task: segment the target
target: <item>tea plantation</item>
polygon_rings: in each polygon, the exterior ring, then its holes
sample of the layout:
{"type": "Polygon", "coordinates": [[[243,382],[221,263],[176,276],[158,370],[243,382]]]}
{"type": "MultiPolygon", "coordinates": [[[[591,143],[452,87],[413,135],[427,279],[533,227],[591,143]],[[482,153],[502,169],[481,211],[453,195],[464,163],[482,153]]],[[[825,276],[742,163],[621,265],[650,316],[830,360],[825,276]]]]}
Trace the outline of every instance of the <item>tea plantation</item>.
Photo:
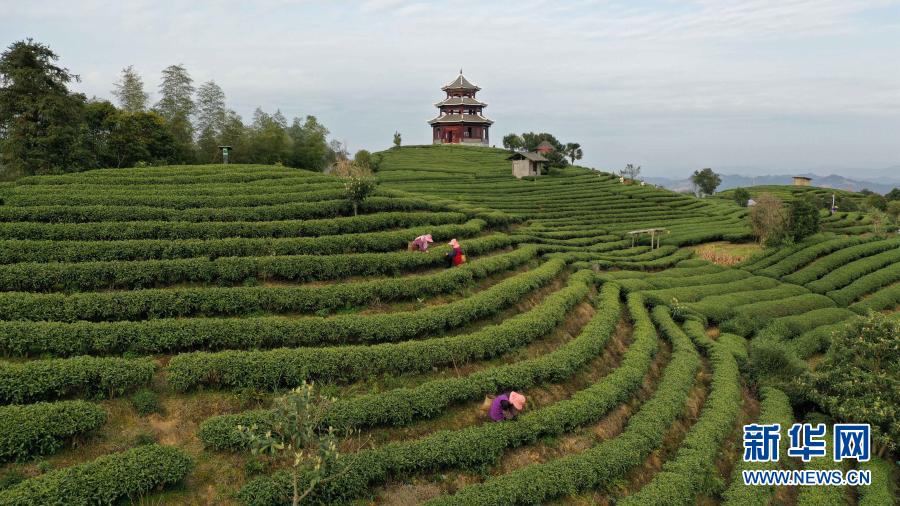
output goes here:
{"type": "Polygon", "coordinates": [[[429,145],[384,151],[375,192],[354,213],[338,178],[275,166],[182,166],[113,170],[26,178],[0,188],[0,505],[68,504],[290,504],[291,482],[284,467],[251,455],[236,426],[272,424],[272,398],[308,380],[338,399],[326,412],[326,425],[356,427],[371,443],[338,461],[337,478],[315,488],[311,503],[483,505],[514,504],[892,504],[897,470],[889,455],[859,465],[873,471],[873,485],[864,487],[746,487],[741,482],[742,468],[835,468],[836,462],[787,460],[754,466],[742,461],[742,424],[806,421],[799,413],[830,414],[778,375],[814,372],[836,333],[871,310],[895,316],[900,302],[900,238],[874,234],[864,212],[823,215],[823,232],[791,246],[764,250],[733,268],[695,258],[694,246],[712,242],[752,242],[745,209],[726,199],[699,199],[640,184],[623,184],[616,176],[571,166],[534,179],[514,180],[504,150],[429,145]],[[514,422],[490,423],[481,408],[484,398],[513,388],[528,395],[528,407],[514,422]],[[458,238],[469,262],[448,270],[443,259],[450,238],[458,238]],[[658,227],[668,230],[654,249],[645,237],[633,243],[628,231],[658,227]],[[407,242],[429,232],[436,242],[426,253],[407,251],[407,242]]]}

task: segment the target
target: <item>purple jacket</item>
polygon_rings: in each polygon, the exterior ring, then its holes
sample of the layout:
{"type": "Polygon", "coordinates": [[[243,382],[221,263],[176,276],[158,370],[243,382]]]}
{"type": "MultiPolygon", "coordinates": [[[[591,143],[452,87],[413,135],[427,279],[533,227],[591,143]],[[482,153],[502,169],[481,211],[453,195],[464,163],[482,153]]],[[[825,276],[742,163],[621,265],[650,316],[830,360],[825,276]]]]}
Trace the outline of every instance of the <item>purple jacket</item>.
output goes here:
{"type": "Polygon", "coordinates": [[[501,405],[501,402],[505,400],[509,401],[509,393],[504,393],[494,398],[492,402],[489,410],[489,414],[490,418],[494,421],[502,421],[505,419],[501,405]]]}

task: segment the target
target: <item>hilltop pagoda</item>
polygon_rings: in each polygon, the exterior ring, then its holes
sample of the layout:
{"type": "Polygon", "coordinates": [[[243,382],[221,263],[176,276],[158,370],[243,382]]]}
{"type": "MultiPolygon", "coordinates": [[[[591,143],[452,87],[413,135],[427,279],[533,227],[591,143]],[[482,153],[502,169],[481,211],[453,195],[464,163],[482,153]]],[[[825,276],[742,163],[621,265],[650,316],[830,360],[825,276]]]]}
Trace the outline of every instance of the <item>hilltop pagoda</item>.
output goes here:
{"type": "Polygon", "coordinates": [[[460,69],[459,77],[440,89],[446,93],[446,97],[435,105],[440,111],[437,117],[429,121],[433,131],[433,144],[454,144],[459,143],[489,145],[489,128],[493,122],[483,116],[483,108],[488,105],[479,101],[474,97],[480,88],[467,80],[460,69]]]}

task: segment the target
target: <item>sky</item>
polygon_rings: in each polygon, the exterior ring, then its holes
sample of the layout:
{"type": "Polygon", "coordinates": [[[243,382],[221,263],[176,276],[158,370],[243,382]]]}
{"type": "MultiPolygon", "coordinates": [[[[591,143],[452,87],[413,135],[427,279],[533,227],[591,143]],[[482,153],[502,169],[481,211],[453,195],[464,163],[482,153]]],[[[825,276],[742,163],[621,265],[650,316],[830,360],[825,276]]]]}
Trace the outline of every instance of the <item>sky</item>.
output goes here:
{"type": "Polygon", "coordinates": [[[850,0],[546,1],[306,0],[208,1],[0,0],[0,46],[29,37],[49,45],[60,57],[61,64],[82,77],[71,89],[109,100],[122,68],[133,64],[155,102],[161,69],[171,64],[184,64],[197,84],[213,79],[225,90],[228,105],[249,121],[255,108],[296,116],[314,115],[352,150],[389,148],[394,130],[402,133],[404,144],[428,144],[441,88],[460,72],[483,89],[477,97],[488,104],[484,114],[494,121],[490,140],[498,145],[509,132],[549,131],[565,142],[580,142],[584,151],[583,165],[613,171],[630,162],[642,166],[644,175],[682,177],[705,166],[724,173],[764,174],[808,171],[824,174],[900,174],[900,0],[850,0]]]}

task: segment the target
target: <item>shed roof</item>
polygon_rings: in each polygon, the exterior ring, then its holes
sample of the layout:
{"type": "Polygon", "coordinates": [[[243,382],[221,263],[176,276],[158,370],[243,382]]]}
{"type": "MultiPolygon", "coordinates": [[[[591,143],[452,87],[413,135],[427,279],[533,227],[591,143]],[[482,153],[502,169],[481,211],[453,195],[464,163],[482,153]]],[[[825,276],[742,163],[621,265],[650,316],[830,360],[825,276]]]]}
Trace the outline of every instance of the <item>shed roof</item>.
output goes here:
{"type": "Polygon", "coordinates": [[[800,179],[810,181],[813,179],[811,177],[803,176],[793,176],[793,179],[800,179]]]}
{"type": "Polygon", "coordinates": [[[516,152],[507,158],[507,160],[512,160],[527,159],[531,161],[538,162],[548,162],[548,160],[539,153],[531,152],[516,152]]]}

